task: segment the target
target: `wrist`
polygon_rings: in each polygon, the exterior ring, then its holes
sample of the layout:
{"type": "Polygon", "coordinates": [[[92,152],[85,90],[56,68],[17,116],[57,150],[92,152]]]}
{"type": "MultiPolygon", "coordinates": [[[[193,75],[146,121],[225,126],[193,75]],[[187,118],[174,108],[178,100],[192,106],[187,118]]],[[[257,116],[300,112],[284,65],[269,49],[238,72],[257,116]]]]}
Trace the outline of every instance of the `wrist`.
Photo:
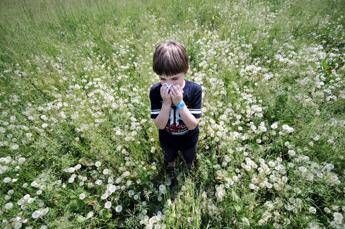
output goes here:
{"type": "Polygon", "coordinates": [[[169,107],[170,108],[172,103],[170,102],[163,102],[162,107],[169,107]]]}
{"type": "Polygon", "coordinates": [[[184,108],[185,106],[185,104],[183,100],[180,101],[180,102],[176,104],[177,111],[178,110],[180,110],[184,108]]]}

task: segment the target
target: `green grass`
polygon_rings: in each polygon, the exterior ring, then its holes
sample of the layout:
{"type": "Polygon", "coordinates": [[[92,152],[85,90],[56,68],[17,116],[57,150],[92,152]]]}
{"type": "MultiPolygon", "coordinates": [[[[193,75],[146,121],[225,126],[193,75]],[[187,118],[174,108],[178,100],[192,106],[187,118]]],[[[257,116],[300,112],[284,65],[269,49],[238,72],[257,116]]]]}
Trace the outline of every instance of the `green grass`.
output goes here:
{"type": "Polygon", "coordinates": [[[123,227],[130,228],[164,224],[167,228],[288,227],[305,227],[317,224],[324,227],[343,228],[345,220],[339,223],[336,218],[345,215],[344,186],[345,151],[344,131],[345,20],[343,15],[345,4],[342,0],[264,1],[166,1],[160,0],[144,1],[74,0],[70,1],[2,0],[0,4],[0,216],[2,228],[11,225],[61,227],[123,227]],[[187,174],[182,160],[178,162],[179,181],[175,194],[169,189],[164,194],[158,188],[169,185],[163,167],[163,155],[159,145],[157,129],[150,118],[149,87],[159,79],[152,71],[152,55],[156,44],[167,39],[177,39],[186,45],[190,61],[190,69],[185,78],[203,85],[203,109],[198,146],[198,166],[193,173],[187,174]],[[21,208],[18,203],[27,193],[35,200],[21,208]],[[33,219],[33,212],[48,207],[50,212],[37,219],[33,219]],[[78,176],[70,183],[71,174],[63,170],[78,165],[82,167],[72,172],[78,176]],[[103,199],[110,184],[116,185],[116,191],[103,199]],[[283,124],[293,128],[293,132],[284,134],[283,124]],[[113,204],[109,210],[105,208],[106,200],[113,204]],[[78,196],[82,193],[87,195],[82,201],[78,196]],[[268,165],[269,173],[261,173],[268,165]],[[39,186],[31,185],[34,180],[39,186]],[[122,206],[122,211],[115,210],[122,206]]]}

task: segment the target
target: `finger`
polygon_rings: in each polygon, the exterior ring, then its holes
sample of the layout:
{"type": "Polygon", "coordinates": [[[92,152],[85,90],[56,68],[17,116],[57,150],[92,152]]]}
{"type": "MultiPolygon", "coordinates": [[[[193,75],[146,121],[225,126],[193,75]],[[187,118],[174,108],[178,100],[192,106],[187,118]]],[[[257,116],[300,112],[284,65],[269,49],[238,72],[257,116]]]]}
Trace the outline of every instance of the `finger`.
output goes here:
{"type": "Polygon", "coordinates": [[[168,93],[169,89],[166,87],[164,87],[164,90],[166,94],[168,93]]]}
{"type": "Polygon", "coordinates": [[[175,91],[177,95],[180,91],[180,89],[178,85],[175,87],[175,91]]]}
{"type": "Polygon", "coordinates": [[[177,92],[181,92],[181,88],[180,85],[179,86],[178,84],[176,88],[177,92]]]}
{"type": "Polygon", "coordinates": [[[165,88],[162,84],[162,87],[160,89],[161,94],[163,94],[165,89],[165,88]]]}
{"type": "Polygon", "coordinates": [[[179,95],[180,93],[180,91],[178,87],[176,87],[174,92],[175,92],[176,95],[179,95]]]}
{"type": "Polygon", "coordinates": [[[172,89],[174,92],[175,94],[177,92],[175,84],[172,88],[172,89]]]}
{"type": "Polygon", "coordinates": [[[179,92],[183,93],[182,87],[179,85],[178,84],[178,88],[179,92]]]}
{"type": "Polygon", "coordinates": [[[176,90],[176,88],[173,92],[174,96],[177,96],[178,94],[176,90]]]}
{"type": "Polygon", "coordinates": [[[166,87],[165,92],[165,97],[168,97],[169,93],[169,91],[166,87]]]}

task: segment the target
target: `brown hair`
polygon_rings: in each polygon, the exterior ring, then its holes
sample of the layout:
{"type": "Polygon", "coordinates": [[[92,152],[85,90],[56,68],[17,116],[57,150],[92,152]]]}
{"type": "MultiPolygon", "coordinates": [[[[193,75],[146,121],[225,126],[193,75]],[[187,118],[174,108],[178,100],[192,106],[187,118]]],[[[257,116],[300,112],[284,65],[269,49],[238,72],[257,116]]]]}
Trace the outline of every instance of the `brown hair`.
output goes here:
{"type": "Polygon", "coordinates": [[[186,53],[186,50],[184,46],[178,42],[170,40],[171,41],[164,42],[157,45],[153,57],[153,70],[156,74],[161,75],[165,75],[170,76],[178,74],[183,72],[187,73],[189,67],[188,64],[188,57],[186,53]]]}

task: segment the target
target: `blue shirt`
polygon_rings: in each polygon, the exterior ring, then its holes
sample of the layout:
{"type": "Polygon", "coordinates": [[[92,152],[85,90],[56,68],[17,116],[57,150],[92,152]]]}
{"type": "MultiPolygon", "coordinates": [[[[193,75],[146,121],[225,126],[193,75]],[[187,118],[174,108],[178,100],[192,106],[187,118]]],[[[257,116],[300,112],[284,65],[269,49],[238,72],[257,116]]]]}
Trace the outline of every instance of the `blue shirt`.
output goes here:
{"type": "MultiPolygon", "coordinates": [[[[202,89],[200,85],[189,80],[185,80],[185,85],[183,89],[183,100],[189,110],[196,118],[200,118],[202,115],[201,107],[202,103],[202,89]]],[[[176,110],[176,106],[172,104],[169,114],[169,119],[165,128],[165,129],[159,131],[160,134],[165,134],[167,133],[171,135],[185,135],[190,131],[184,123],[180,116],[178,111],[176,110]]],[[[154,119],[158,116],[162,106],[163,100],[160,94],[160,89],[162,85],[159,83],[155,83],[157,84],[152,85],[150,89],[151,114],[151,118],[154,119]]],[[[198,127],[192,130],[193,131],[197,131],[198,127]]]]}

